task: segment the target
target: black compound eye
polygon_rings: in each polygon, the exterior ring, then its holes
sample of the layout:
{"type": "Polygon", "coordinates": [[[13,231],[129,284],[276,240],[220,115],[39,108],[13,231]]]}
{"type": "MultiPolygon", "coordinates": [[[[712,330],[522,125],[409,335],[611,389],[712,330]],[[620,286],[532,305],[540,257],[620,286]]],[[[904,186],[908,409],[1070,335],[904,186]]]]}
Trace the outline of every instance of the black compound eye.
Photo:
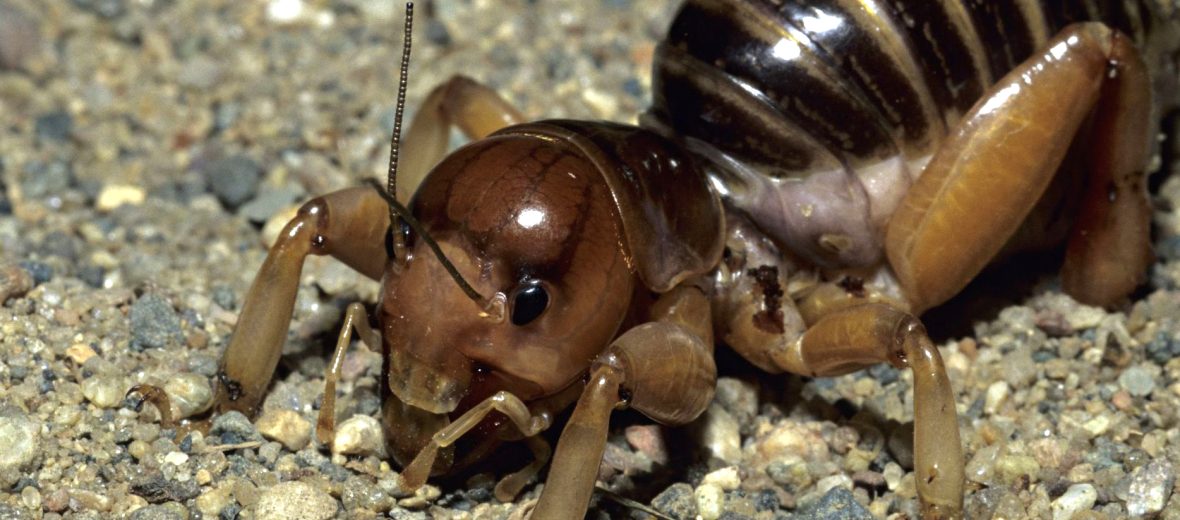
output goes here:
{"type": "Polygon", "coordinates": [[[522,286],[517,290],[512,302],[511,320],[514,325],[523,326],[533,321],[545,311],[549,303],[549,295],[543,286],[539,282],[522,286]]]}

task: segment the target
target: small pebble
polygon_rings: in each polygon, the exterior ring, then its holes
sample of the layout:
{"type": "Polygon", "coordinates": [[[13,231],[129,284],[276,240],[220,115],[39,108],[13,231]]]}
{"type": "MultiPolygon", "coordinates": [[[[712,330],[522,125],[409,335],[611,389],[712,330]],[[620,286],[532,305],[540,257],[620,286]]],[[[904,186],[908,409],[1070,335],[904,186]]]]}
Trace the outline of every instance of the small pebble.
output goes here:
{"type": "Polygon", "coordinates": [[[264,438],[278,442],[291,451],[298,451],[307,445],[310,439],[311,423],[295,411],[282,409],[266,411],[256,422],[257,430],[264,438]]]}
{"type": "Polygon", "coordinates": [[[1141,366],[1132,366],[1123,371],[1118,380],[1120,386],[1133,396],[1140,397],[1144,397],[1150,394],[1154,389],[1155,384],[1151,373],[1141,366]]]}
{"type": "Polygon", "coordinates": [[[293,481],[280,483],[267,489],[259,496],[256,506],[256,519],[261,520],[326,520],[335,516],[338,509],[337,501],[326,492],[301,481],[293,481]]]}
{"type": "Polygon", "coordinates": [[[996,463],[996,473],[1002,482],[1010,484],[1023,476],[1027,476],[1034,481],[1040,469],[1039,463],[1031,456],[1024,455],[1008,454],[1000,457],[996,463]]]}
{"type": "Polygon", "coordinates": [[[263,439],[251,422],[241,413],[237,411],[231,411],[219,415],[214,418],[210,431],[210,435],[219,435],[223,444],[236,444],[248,441],[259,441],[263,439]]]}
{"type": "Polygon", "coordinates": [[[633,425],[627,427],[624,433],[626,439],[631,446],[657,464],[668,464],[668,455],[661,428],[655,425],[633,425]]]}
{"type": "Polygon", "coordinates": [[[678,520],[689,520],[695,518],[697,514],[696,503],[692,487],[686,483],[677,483],[668,487],[653,499],[651,503],[652,507],[678,520]]]}
{"type": "Polygon", "coordinates": [[[163,348],[171,342],[179,343],[183,341],[180,319],[170,303],[164,298],[156,294],[148,293],[141,297],[132,305],[129,313],[133,336],[132,347],[139,350],[146,348],[163,348]]]}
{"type": "Polygon", "coordinates": [[[804,511],[805,517],[815,520],[873,520],[873,515],[857,501],[851,491],[844,487],[834,487],[815,503],[804,511]]]}
{"type": "Polygon", "coordinates": [[[1098,496],[1097,492],[1092,484],[1085,483],[1071,485],[1063,495],[1054,500],[1051,506],[1053,514],[1053,520],[1071,520],[1078,512],[1089,510],[1094,506],[1098,496]]]}
{"type": "Polygon", "coordinates": [[[99,194],[95,203],[96,208],[102,211],[110,211],[122,205],[138,205],[143,203],[146,197],[146,193],[141,187],[135,186],[113,184],[105,186],[99,194]]]}
{"type": "Polygon", "coordinates": [[[699,518],[706,520],[717,520],[725,510],[725,495],[723,490],[718,486],[714,484],[703,484],[694,490],[694,495],[699,518]]]}
{"type": "Polygon", "coordinates": [[[1174,467],[1167,459],[1159,458],[1136,470],[1133,475],[1125,497],[1128,512],[1131,516],[1140,517],[1162,511],[1172,492],[1175,479],[1174,467]]]}
{"type": "Polygon", "coordinates": [[[42,115],[35,120],[35,132],[38,137],[45,140],[54,141],[65,141],[69,136],[73,126],[73,121],[70,113],[59,111],[42,115]]]}
{"type": "Polygon", "coordinates": [[[355,415],[338,425],[335,437],[332,443],[332,450],[333,454],[354,455],[375,455],[383,451],[384,441],[381,427],[377,420],[370,416],[364,415],[355,415]]]}
{"type": "Polygon", "coordinates": [[[182,452],[176,451],[167,453],[164,458],[164,462],[170,464],[174,465],[179,466],[185,463],[189,460],[189,456],[182,452]]]}
{"type": "Polygon", "coordinates": [[[0,3],[0,70],[13,70],[23,68],[27,61],[37,53],[43,42],[36,22],[13,5],[6,3],[0,3]]]}
{"type": "Polygon", "coordinates": [[[7,490],[23,476],[25,472],[32,471],[41,453],[40,430],[39,423],[32,420],[20,410],[14,407],[4,407],[0,412],[0,488],[7,490]]]}
{"type": "Polygon", "coordinates": [[[1010,392],[1010,388],[1007,382],[1003,381],[996,381],[988,387],[985,398],[984,411],[990,415],[995,415],[1007,400],[1010,392]]]}
{"type": "Polygon", "coordinates": [[[150,505],[136,510],[129,516],[129,520],[187,520],[187,514],[182,514],[174,508],[169,506],[170,505],[150,505]]]}
{"type": "Polygon", "coordinates": [[[738,464],[741,459],[741,447],[740,426],[728,412],[717,403],[709,404],[704,416],[699,436],[701,444],[705,446],[711,455],[729,464],[738,464]]]}
{"type": "Polygon", "coordinates": [[[165,390],[171,398],[171,402],[178,410],[179,414],[177,418],[186,418],[205,411],[212,404],[213,392],[207,378],[198,374],[188,373],[180,373],[168,379],[164,386],[165,390]]]}
{"type": "Polygon", "coordinates": [[[741,483],[738,472],[737,466],[729,466],[714,471],[707,474],[702,479],[702,484],[714,484],[724,491],[731,491],[737,489],[741,483]]]}
{"type": "Polygon", "coordinates": [[[0,304],[2,304],[10,298],[22,296],[28,292],[34,285],[34,276],[28,271],[17,264],[7,263],[0,264],[0,304]]]}
{"type": "Polygon", "coordinates": [[[125,378],[115,375],[100,374],[84,379],[81,386],[83,394],[88,401],[101,408],[113,408],[121,405],[130,386],[125,378]]]}
{"type": "Polygon", "coordinates": [[[206,166],[205,171],[210,189],[225,206],[230,209],[236,209],[255,196],[262,174],[261,167],[251,158],[239,155],[218,160],[213,162],[206,166]]]}

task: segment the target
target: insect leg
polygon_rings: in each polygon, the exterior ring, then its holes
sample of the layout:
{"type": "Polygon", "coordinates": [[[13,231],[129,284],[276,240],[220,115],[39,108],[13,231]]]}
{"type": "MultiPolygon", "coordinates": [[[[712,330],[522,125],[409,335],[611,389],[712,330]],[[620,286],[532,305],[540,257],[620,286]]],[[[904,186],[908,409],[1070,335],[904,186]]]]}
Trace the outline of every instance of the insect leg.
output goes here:
{"type": "Polygon", "coordinates": [[[355,329],[363,342],[372,350],[379,350],[381,346],[381,336],[369,325],[369,318],[362,304],[357,301],[348,306],[336,346],[325,375],[324,393],[322,403],[317,421],[316,436],[318,441],[322,444],[329,444],[334,438],[336,385],[340,372],[344,356],[351,342],[351,333],[355,329]]]}
{"type": "Polygon", "coordinates": [[[217,414],[235,410],[251,416],[256,412],[276,367],[289,326],[304,259],[308,254],[331,255],[369,277],[380,278],[386,263],[385,239],[389,221],[386,203],[370,188],[351,188],[316,198],[304,205],[282,231],[256,276],[246,297],[235,329],[221,361],[217,379],[214,409],[217,414]]]}
{"type": "Polygon", "coordinates": [[[583,517],[588,506],[597,472],[590,469],[599,467],[604,452],[611,411],[628,405],[660,423],[676,425],[689,422],[701,414],[712,399],[716,380],[716,368],[713,361],[708,302],[698,288],[681,286],[662,296],[653,313],[657,321],[648,322],[630,329],[614,341],[592,366],[590,379],[582,393],[571,417],[561,435],[545,487],[532,515],[532,520],[550,520],[583,517]]]}
{"type": "Polygon", "coordinates": [[[480,139],[502,128],[524,122],[524,116],[492,89],[466,76],[456,75],[433,89],[424,101],[413,119],[403,142],[405,149],[413,152],[403,159],[396,193],[399,200],[409,200],[427,173],[445,154],[448,148],[451,127],[458,127],[470,140],[480,139]]]}
{"type": "Polygon", "coordinates": [[[914,461],[918,491],[925,518],[961,518],[964,480],[963,459],[953,392],[938,350],[931,342],[920,322],[910,314],[881,303],[869,303],[835,311],[808,328],[802,337],[787,348],[772,352],[779,365],[790,372],[816,377],[839,376],[885,361],[899,368],[910,367],[914,377],[914,461]]]}
{"type": "Polygon", "coordinates": [[[941,145],[889,221],[885,242],[887,255],[916,315],[956,294],[992,260],[1027,217],[1048,186],[1080,128],[1104,90],[1110,60],[1123,37],[1100,23],[1072,24],[1046,44],[1045,48],[997,82],[960,122],[941,145]]]}
{"type": "Polygon", "coordinates": [[[1151,206],[1146,187],[1146,171],[1150,158],[1151,89],[1144,63],[1128,38],[1115,33],[1110,54],[1109,70],[1096,110],[1088,156],[1089,176],[1080,211],[1071,233],[1062,270],[1062,283],[1066,292],[1081,301],[1097,305],[1113,305],[1144,281],[1148,266],[1153,260],[1150,241],[1151,206]]]}
{"type": "MultiPolygon", "coordinates": [[[[549,412],[533,415],[527,406],[517,396],[505,391],[500,391],[476,405],[450,424],[433,434],[430,440],[405,468],[401,474],[403,485],[410,490],[421,487],[429,476],[439,449],[448,447],[481,422],[491,411],[497,411],[509,418],[524,437],[531,438],[548,428],[552,422],[549,412]]],[[[547,456],[548,446],[541,450],[534,447],[533,451],[547,456]]]]}

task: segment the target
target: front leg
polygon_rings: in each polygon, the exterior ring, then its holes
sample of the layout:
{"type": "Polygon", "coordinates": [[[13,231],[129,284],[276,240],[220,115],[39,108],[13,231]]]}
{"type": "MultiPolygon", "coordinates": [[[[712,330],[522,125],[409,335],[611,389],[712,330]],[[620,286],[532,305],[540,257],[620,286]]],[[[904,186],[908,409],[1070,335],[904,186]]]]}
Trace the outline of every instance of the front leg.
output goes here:
{"type": "Polygon", "coordinates": [[[708,302],[698,288],[681,286],[662,296],[653,310],[653,321],[632,328],[616,339],[591,367],[590,378],[559,440],[557,449],[543,492],[531,516],[532,520],[554,520],[583,517],[588,506],[605,447],[611,411],[629,406],[662,423],[672,425],[686,424],[701,414],[712,400],[716,380],[708,302]]]}
{"type": "Polygon", "coordinates": [[[370,188],[350,188],[313,199],[302,207],[297,216],[288,223],[269,252],[247,294],[234,332],[221,360],[217,378],[214,410],[218,415],[235,409],[251,417],[258,409],[278,362],[290,323],[303,264],[307,255],[331,255],[370,278],[380,279],[387,261],[385,242],[389,224],[388,209],[383,199],[370,188]]]}

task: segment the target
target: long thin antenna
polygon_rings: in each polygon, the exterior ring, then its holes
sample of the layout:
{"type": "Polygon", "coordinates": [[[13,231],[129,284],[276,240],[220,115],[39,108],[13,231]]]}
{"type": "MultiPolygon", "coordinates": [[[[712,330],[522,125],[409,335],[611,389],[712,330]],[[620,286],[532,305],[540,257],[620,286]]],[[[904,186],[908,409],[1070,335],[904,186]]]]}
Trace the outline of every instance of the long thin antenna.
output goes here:
{"type": "Polygon", "coordinates": [[[384,191],[376,180],[370,179],[366,181],[379,193],[389,206],[393,253],[399,261],[405,258],[405,239],[400,227],[403,221],[417,233],[433,252],[445,269],[468,297],[475,301],[490,316],[501,318],[503,313],[503,298],[499,294],[493,298],[485,298],[474,289],[462,276],[441,250],[439,246],[407,209],[396,198],[396,176],[399,156],[400,138],[405,101],[410,53],[413,15],[413,2],[407,2],[404,32],[404,40],[393,132],[390,143],[390,153],[387,182],[384,191]]]}
{"type": "Polygon", "coordinates": [[[401,218],[413,229],[435,254],[444,268],[466,294],[470,298],[487,310],[493,302],[477,292],[462,276],[441,250],[437,243],[425,230],[406,207],[399,203],[393,195],[383,190],[377,181],[373,179],[366,179],[365,183],[370,184],[386,202],[395,218],[401,218]]]}
{"type": "MultiPolygon", "coordinates": [[[[396,177],[399,158],[400,138],[408,80],[408,70],[411,51],[413,16],[414,2],[407,2],[406,7],[403,50],[400,70],[394,126],[390,144],[390,154],[386,190],[396,200],[396,177]]],[[[394,250],[400,254],[405,250],[404,238],[401,233],[396,231],[400,229],[398,217],[391,206],[390,213],[390,221],[394,239],[394,250]]]]}

